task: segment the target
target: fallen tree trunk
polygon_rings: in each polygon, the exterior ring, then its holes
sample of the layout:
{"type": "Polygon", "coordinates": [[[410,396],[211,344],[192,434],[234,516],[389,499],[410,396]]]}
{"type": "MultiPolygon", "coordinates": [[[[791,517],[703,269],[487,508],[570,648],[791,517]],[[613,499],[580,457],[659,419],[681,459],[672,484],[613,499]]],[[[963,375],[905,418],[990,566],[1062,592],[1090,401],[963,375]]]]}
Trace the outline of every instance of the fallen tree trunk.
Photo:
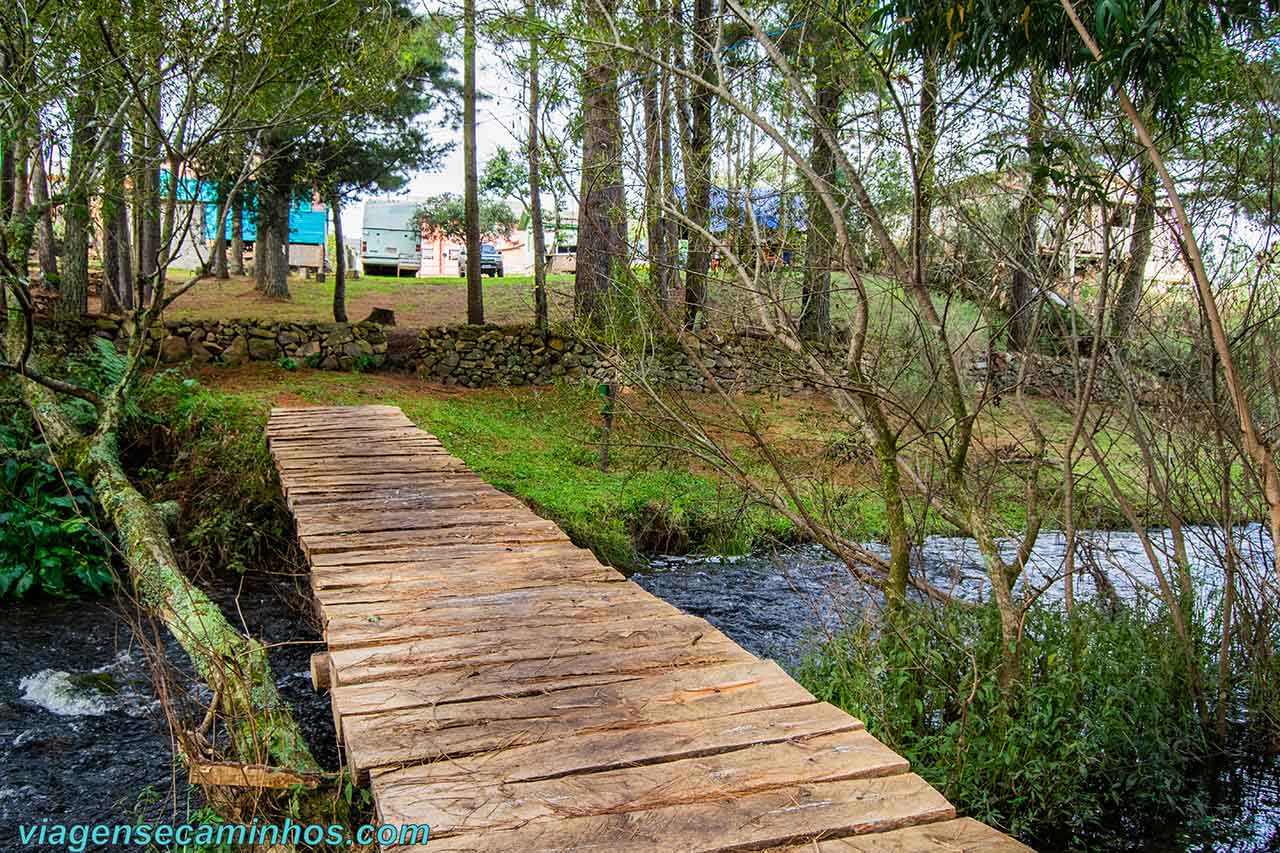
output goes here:
{"type": "MultiPolygon", "coordinates": [[[[58,466],[75,471],[92,486],[107,518],[114,524],[135,597],[148,613],[162,621],[189,657],[196,673],[213,692],[215,708],[229,735],[232,758],[244,764],[265,764],[306,773],[319,769],[289,708],[277,691],[264,646],[234,630],[215,603],[182,573],[169,538],[164,512],[139,492],[129,479],[121,461],[118,442],[118,425],[127,393],[126,386],[143,352],[136,340],[125,375],[111,392],[101,397],[81,387],[98,412],[98,428],[90,435],[83,434],[63,414],[47,380],[25,366],[22,323],[11,323],[8,348],[14,363],[19,365],[25,397],[40,424],[58,466]]],[[[146,320],[137,324],[145,340],[146,320]]]]}

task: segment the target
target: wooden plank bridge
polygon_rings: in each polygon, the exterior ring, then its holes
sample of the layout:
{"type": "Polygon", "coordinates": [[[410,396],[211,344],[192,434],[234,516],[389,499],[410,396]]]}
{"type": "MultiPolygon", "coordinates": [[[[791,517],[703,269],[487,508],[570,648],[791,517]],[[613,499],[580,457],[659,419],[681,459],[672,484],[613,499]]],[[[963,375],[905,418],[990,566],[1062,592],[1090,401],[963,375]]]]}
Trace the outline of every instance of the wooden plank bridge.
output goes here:
{"type": "Polygon", "coordinates": [[[856,719],[810,695],[775,664],[755,658],[701,619],[684,614],[602,564],[517,500],[486,484],[393,406],[274,409],[267,428],[270,448],[306,554],[328,651],[315,656],[312,676],[330,690],[337,733],[353,772],[370,783],[381,822],[431,825],[430,851],[642,850],[997,851],[1028,849],[974,820],[956,819],[954,808],[856,719]]]}

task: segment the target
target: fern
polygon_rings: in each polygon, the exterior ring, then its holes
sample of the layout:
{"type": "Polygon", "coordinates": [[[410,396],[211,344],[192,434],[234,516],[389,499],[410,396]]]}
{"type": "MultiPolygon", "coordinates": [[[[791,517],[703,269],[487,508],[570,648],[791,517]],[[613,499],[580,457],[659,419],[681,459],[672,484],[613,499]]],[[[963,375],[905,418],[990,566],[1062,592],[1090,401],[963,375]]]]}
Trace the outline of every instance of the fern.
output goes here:
{"type": "MultiPolygon", "coordinates": [[[[80,383],[99,394],[105,394],[118,385],[128,373],[129,360],[116,349],[114,343],[102,337],[94,337],[83,356],[73,359],[70,365],[71,372],[80,383]]],[[[137,377],[130,381],[130,387],[125,389],[123,415],[123,422],[133,422],[143,417],[144,413],[135,401],[137,377]]],[[[67,413],[83,427],[86,414],[91,423],[95,418],[96,413],[76,411],[67,413]]]]}

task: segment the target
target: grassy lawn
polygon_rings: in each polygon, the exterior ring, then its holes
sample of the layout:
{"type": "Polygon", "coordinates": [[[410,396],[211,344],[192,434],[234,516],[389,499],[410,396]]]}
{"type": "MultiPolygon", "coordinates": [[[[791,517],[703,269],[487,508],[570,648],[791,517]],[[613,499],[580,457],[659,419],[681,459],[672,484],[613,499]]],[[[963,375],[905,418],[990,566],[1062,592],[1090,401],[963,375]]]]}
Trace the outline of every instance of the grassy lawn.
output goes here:
{"type": "MultiPolygon", "coordinates": [[[[255,290],[252,277],[234,276],[228,280],[206,279],[186,294],[167,312],[170,319],[256,319],[331,322],[334,278],[330,274],[324,283],[293,276],[289,279],[290,300],[268,299],[255,290]]],[[[347,281],[347,314],[353,321],[365,318],[375,306],[394,309],[399,326],[410,328],[457,324],[466,322],[466,282],[456,277],[420,279],[369,276],[347,281]]],[[[483,279],[486,321],[500,324],[533,323],[533,276],[510,276],[483,279]]],[[[551,276],[548,285],[556,313],[572,304],[572,276],[551,276]]],[[[180,278],[182,273],[175,271],[174,278],[180,278]]]]}
{"type": "MultiPolygon", "coordinates": [[[[468,391],[437,386],[407,376],[282,369],[274,365],[254,364],[236,369],[206,368],[197,375],[212,390],[244,400],[263,417],[272,405],[398,404],[415,423],[438,436],[448,448],[492,484],[523,499],[541,514],[560,523],[575,541],[622,568],[636,564],[639,550],[739,552],[794,538],[794,530],[775,512],[747,503],[706,464],[668,448],[654,449],[664,440],[640,414],[651,414],[644,399],[625,395],[615,428],[610,471],[599,471],[600,397],[574,386],[468,391]]],[[[799,490],[850,535],[869,540],[883,533],[883,505],[876,487],[876,473],[864,455],[844,453],[852,433],[822,398],[772,398],[742,397],[799,490]]],[[[1026,503],[1019,453],[1028,434],[1012,405],[988,408],[978,422],[975,476],[991,482],[989,507],[1011,533],[1025,523],[1026,503]]],[[[1091,466],[1081,465],[1077,503],[1081,527],[1121,527],[1124,520],[1091,466]]],[[[1130,498],[1143,507],[1148,497],[1132,445],[1124,436],[1103,431],[1096,437],[1125,479],[1130,498]]],[[[716,432],[747,470],[767,484],[777,478],[739,433],[724,427],[716,432]]],[[[1052,446],[1061,448],[1070,430],[1070,413],[1051,401],[1032,403],[1052,446]]],[[[712,397],[689,395],[682,402],[698,417],[729,422],[725,405],[712,397]]],[[[915,500],[913,514],[922,533],[955,532],[915,500]]],[[[1061,469],[1048,465],[1044,483],[1049,489],[1061,482],[1061,469]]]]}

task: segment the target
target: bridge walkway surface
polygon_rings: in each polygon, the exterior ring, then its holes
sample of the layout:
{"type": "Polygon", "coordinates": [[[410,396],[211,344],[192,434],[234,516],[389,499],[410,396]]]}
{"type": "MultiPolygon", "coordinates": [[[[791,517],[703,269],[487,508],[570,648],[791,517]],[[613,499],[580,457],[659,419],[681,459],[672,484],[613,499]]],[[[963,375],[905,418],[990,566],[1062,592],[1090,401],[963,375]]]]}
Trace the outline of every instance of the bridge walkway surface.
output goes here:
{"type": "Polygon", "coordinates": [[[381,822],[431,825],[429,851],[651,850],[972,851],[1007,853],[1029,849],[977,821],[957,817],[952,805],[852,716],[813,697],[773,662],[757,659],[706,622],[661,601],[572,543],[558,527],[476,476],[394,406],[273,409],[268,423],[269,446],[306,556],[327,650],[312,658],[316,685],[329,688],[338,737],[356,778],[369,782],[381,822]]]}

